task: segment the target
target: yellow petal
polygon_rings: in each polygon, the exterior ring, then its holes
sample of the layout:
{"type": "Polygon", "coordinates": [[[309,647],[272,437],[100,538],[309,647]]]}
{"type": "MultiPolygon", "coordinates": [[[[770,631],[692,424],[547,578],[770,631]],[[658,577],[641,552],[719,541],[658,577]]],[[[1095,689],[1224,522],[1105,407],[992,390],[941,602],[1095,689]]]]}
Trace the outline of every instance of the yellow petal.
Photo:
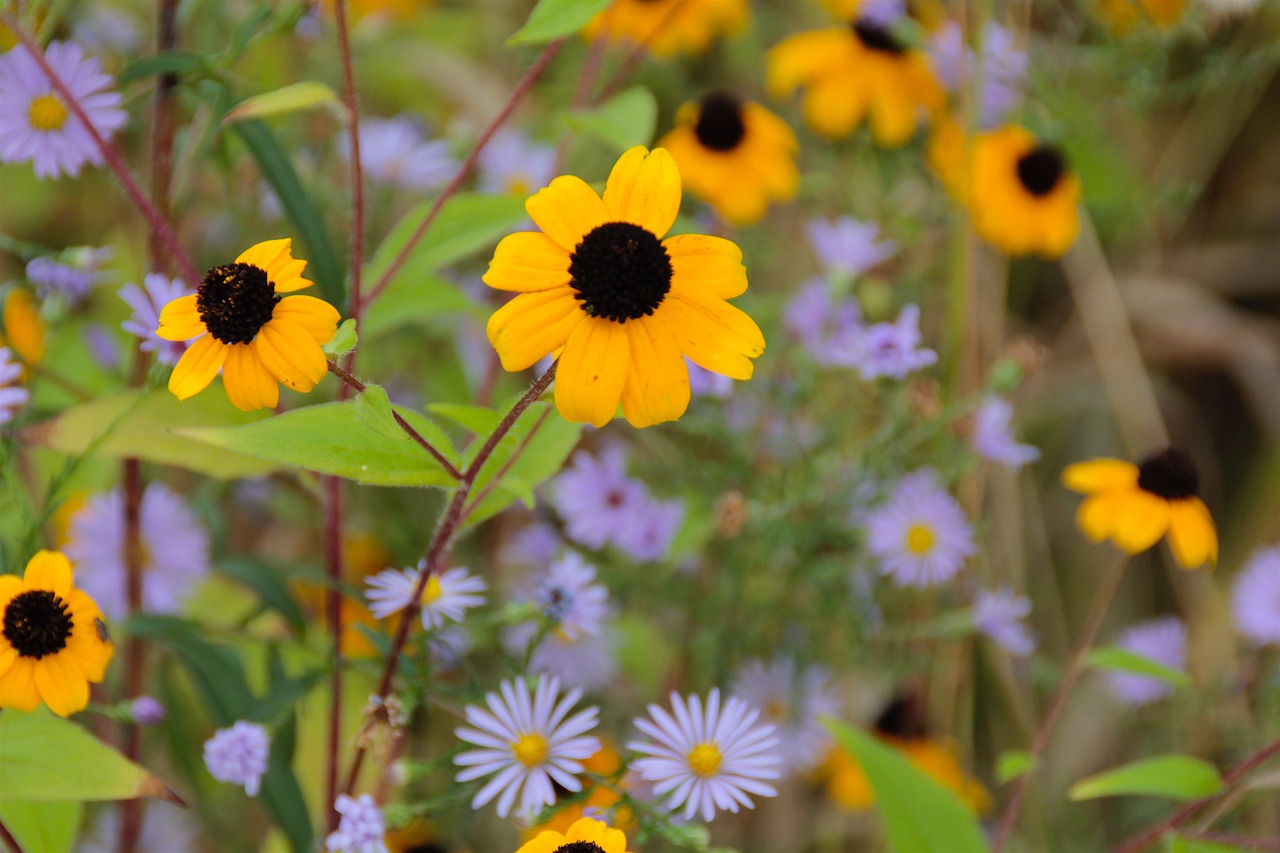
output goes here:
{"type": "Polygon", "coordinates": [[[767,52],[767,88],[776,97],[783,97],[799,86],[811,82],[817,76],[849,61],[855,50],[852,35],[843,28],[829,28],[820,30],[803,32],[784,39],[767,52]]]}
{"type": "Polygon", "coordinates": [[[223,382],[229,401],[243,411],[252,411],[263,408],[272,408],[278,403],[278,383],[257,357],[252,346],[248,344],[230,346],[223,371],[223,382]]]}
{"type": "Polygon", "coordinates": [[[266,369],[280,382],[290,388],[302,392],[310,392],[328,371],[327,357],[304,327],[282,319],[273,319],[264,326],[250,346],[266,369]]]}
{"type": "MultiPolygon", "coordinates": [[[[9,669],[18,658],[16,649],[10,645],[6,643],[0,645],[0,675],[9,669]]],[[[0,616],[4,611],[4,606],[0,606],[0,616]]]]}
{"type": "Polygon", "coordinates": [[[664,300],[653,316],[668,324],[682,353],[705,369],[740,380],[750,379],[755,367],[750,359],[759,356],[765,348],[763,336],[758,327],[748,315],[726,302],[692,299],[680,294],[672,293],[664,300]]]}
{"type": "Polygon", "coordinates": [[[312,282],[301,276],[308,262],[293,258],[291,251],[291,237],[261,242],[244,251],[237,257],[236,262],[256,266],[267,272],[268,278],[278,293],[290,292],[311,286],[312,282]]]}
{"type": "Polygon", "coordinates": [[[46,704],[55,714],[64,717],[83,709],[87,705],[89,696],[88,683],[79,674],[66,666],[59,653],[41,658],[34,668],[34,678],[37,690],[46,704]]]}
{"type": "Polygon", "coordinates": [[[583,318],[573,329],[560,357],[555,384],[555,400],[557,408],[567,420],[590,423],[601,428],[612,419],[617,410],[630,368],[628,337],[623,325],[606,319],[583,318]]]}
{"type": "Polygon", "coordinates": [[[23,590],[23,584],[22,580],[19,576],[12,574],[0,575],[0,615],[12,598],[23,590]]]}
{"type": "Polygon", "coordinates": [[[730,240],[706,235],[676,235],[662,241],[671,259],[673,270],[672,292],[686,293],[704,300],[710,298],[727,299],[739,296],[747,289],[746,269],[741,262],[742,256],[740,248],[730,240]]]}
{"type": "Polygon", "coordinates": [[[1185,569],[1195,569],[1207,563],[1212,566],[1216,563],[1218,555],[1218,539],[1212,517],[1201,499],[1194,497],[1170,502],[1169,542],[1177,562],[1185,569]]]}
{"type": "Polygon", "coordinates": [[[1072,490],[1083,493],[1092,493],[1136,488],[1139,473],[1136,465],[1126,461],[1114,459],[1099,458],[1084,462],[1074,463],[1066,467],[1061,476],[1062,485],[1072,490]]]}
{"type": "Polygon", "coordinates": [[[641,226],[660,238],[665,235],[675,221],[681,203],[681,186],[680,173],[675,161],[666,149],[656,148],[651,152],[642,146],[635,146],[624,153],[614,166],[607,181],[603,200],[612,220],[627,221],[641,226]]]}
{"type": "Polygon", "coordinates": [[[687,409],[691,394],[687,366],[673,335],[665,324],[650,317],[643,317],[624,324],[628,335],[631,367],[622,396],[624,414],[631,425],[640,428],[680,418],[687,409]]]}
{"type": "Polygon", "coordinates": [[[26,657],[19,657],[7,670],[0,674],[0,708],[15,708],[25,711],[34,710],[40,703],[40,695],[35,683],[34,673],[35,659],[26,657]]]}
{"type": "Polygon", "coordinates": [[[184,400],[204,390],[218,373],[227,358],[228,346],[217,340],[211,335],[205,335],[194,342],[181,357],[175,366],[168,382],[168,388],[179,400],[184,400]]]}
{"type": "Polygon", "coordinates": [[[525,201],[526,210],[537,226],[549,237],[566,251],[571,253],[586,234],[610,219],[605,204],[591,187],[575,176],[561,176],[552,180],[548,187],[542,189],[525,201]]]}
{"type": "Polygon", "coordinates": [[[51,591],[57,596],[65,599],[70,596],[72,589],[72,568],[70,563],[60,551],[41,550],[32,557],[26,567],[23,578],[24,587],[28,590],[42,589],[51,591]]]}
{"type": "Polygon", "coordinates": [[[1153,546],[1170,527],[1170,506],[1168,501],[1141,490],[1135,490],[1127,495],[1122,507],[1112,539],[1118,547],[1135,555],[1153,546]]]}
{"type": "Polygon", "coordinates": [[[197,294],[190,294],[171,301],[162,308],[156,333],[161,339],[173,341],[185,341],[205,333],[207,329],[197,309],[197,294]]]}
{"type": "Polygon", "coordinates": [[[920,106],[912,93],[909,79],[893,67],[886,67],[883,74],[878,75],[877,86],[872,90],[870,105],[871,129],[877,142],[887,147],[895,147],[905,143],[914,135],[918,121],[917,117],[920,106]]]}
{"type": "Polygon", "coordinates": [[[286,320],[290,323],[301,327],[320,345],[327,343],[333,337],[341,317],[336,308],[321,299],[305,295],[297,295],[282,299],[275,307],[272,314],[273,320],[286,320]]]}
{"type": "Polygon", "coordinates": [[[587,319],[569,286],[555,289],[518,295],[497,310],[489,319],[486,330],[490,342],[498,353],[504,368],[509,371],[523,370],[564,345],[577,324],[587,319]]]}
{"type": "Polygon", "coordinates": [[[1076,519],[1077,525],[1084,534],[1094,542],[1099,542],[1113,536],[1126,501],[1131,492],[1125,491],[1099,493],[1084,499],[1077,511],[1076,519]]]}
{"type": "Polygon", "coordinates": [[[485,284],[499,290],[522,292],[538,291],[567,285],[570,281],[569,269],[570,255],[545,234],[533,232],[517,232],[502,239],[496,248],[488,269],[482,278],[485,284]]]}
{"type": "Polygon", "coordinates": [[[3,313],[0,322],[3,327],[4,341],[29,365],[38,365],[43,359],[45,352],[45,326],[39,315],[39,308],[35,299],[29,291],[21,288],[13,288],[4,301],[3,313]]]}
{"type": "Polygon", "coordinates": [[[806,122],[818,133],[830,138],[838,138],[846,136],[859,126],[865,117],[870,101],[871,93],[870,82],[864,74],[848,77],[832,74],[814,82],[807,90],[802,101],[802,107],[806,122]]]}

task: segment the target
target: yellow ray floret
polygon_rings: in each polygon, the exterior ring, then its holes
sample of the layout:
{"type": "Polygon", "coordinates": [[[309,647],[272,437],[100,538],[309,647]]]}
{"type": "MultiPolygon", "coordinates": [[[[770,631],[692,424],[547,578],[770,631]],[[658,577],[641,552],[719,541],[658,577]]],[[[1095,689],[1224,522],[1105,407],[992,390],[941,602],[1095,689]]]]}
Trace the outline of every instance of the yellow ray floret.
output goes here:
{"type": "Polygon", "coordinates": [[[582,818],[571,825],[565,833],[550,830],[541,832],[533,839],[525,843],[518,849],[517,853],[554,853],[567,847],[571,849],[590,849],[597,850],[601,853],[628,853],[626,835],[620,830],[611,828],[603,821],[593,818],[582,818]]]}

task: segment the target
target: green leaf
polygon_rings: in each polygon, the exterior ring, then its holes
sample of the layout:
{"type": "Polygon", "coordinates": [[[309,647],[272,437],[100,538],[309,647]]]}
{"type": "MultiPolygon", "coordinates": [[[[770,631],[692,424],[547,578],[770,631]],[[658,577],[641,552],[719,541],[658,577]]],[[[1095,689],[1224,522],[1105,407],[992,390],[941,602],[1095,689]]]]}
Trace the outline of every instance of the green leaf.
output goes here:
{"type": "Polygon", "coordinates": [[[1035,758],[1029,752],[1021,751],[1007,751],[1000,756],[996,770],[996,778],[1002,784],[1018,777],[1030,771],[1036,764],[1035,758]]]}
{"type": "Polygon", "coordinates": [[[257,703],[248,685],[239,656],[230,648],[208,642],[191,623],[177,617],[154,615],[134,615],[127,621],[126,629],[131,635],[148,640],[184,666],[201,698],[203,706],[217,726],[225,727],[246,716],[257,703]]]}
{"type": "Polygon", "coordinates": [[[1149,795],[1166,797],[1182,801],[1190,801],[1214,794],[1222,788],[1222,778],[1214,766],[1200,759],[1184,755],[1172,754],[1138,761],[1088,777],[1072,785],[1068,792],[1070,799],[1076,801],[1123,795],[1149,795]]]}
{"type": "Polygon", "coordinates": [[[355,318],[349,318],[342,321],[331,340],[322,346],[323,351],[331,358],[337,358],[345,355],[354,350],[358,342],[355,318]]]}
{"type": "Polygon", "coordinates": [[[1191,680],[1187,673],[1164,665],[1123,648],[1110,646],[1094,648],[1088,655],[1087,662],[1091,665],[1105,670],[1114,671],[1154,678],[1178,687],[1185,687],[1191,685],[1191,680]]]}
{"type": "Polygon", "coordinates": [[[433,403],[427,406],[429,412],[441,415],[477,435],[488,437],[497,427],[503,418],[503,413],[489,407],[469,404],[433,403]]]}
{"type": "Polygon", "coordinates": [[[281,614],[295,633],[299,635],[305,632],[307,618],[290,591],[285,573],[275,567],[257,560],[242,559],[221,561],[217,567],[218,571],[237,580],[254,591],[264,609],[273,610],[281,614]]]}
{"type": "Polygon", "coordinates": [[[91,735],[81,727],[42,708],[29,714],[9,707],[0,716],[0,794],[0,800],[43,801],[85,801],[122,800],[146,797],[166,799],[176,803],[182,802],[166,785],[145,770],[91,735]]]}
{"type": "Polygon", "coordinates": [[[569,112],[563,119],[569,128],[589,135],[608,145],[619,154],[637,145],[648,145],[652,139],[658,114],[658,103],[652,92],[641,86],[635,86],[619,93],[598,108],[569,112]]]}
{"type": "Polygon", "coordinates": [[[136,457],[147,461],[181,467],[214,477],[229,479],[262,475],[278,467],[258,459],[214,449],[178,434],[178,429],[201,426],[232,426],[252,423],[268,416],[261,412],[245,413],[232,406],[221,389],[215,388],[182,402],[165,389],[131,390],[78,405],[49,420],[29,428],[21,434],[25,442],[44,445],[63,453],[78,455],[88,452],[113,458],[136,457]]]}
{"type": "Polygon", "coordinates": [[[877,809],[883,818],[890,844],[899,853],[966,853],[988,849],[977,821],[953,793],[915,767],[901,754],[869,734],[828,718],[825,723],[840,745],[851,753],[861,765],[875,793],[877,809]]]}
{"type": "Polygon", "coordinates": [[[273,821],[288,837],[294,853],[308,853],[312,850],[313,832],[305,800],[295,774],[291,767],[296,741],[296,716],[291,714],[287,722],[273,733],[267,771],[264,775],[261,794],[266,809],[273,821]]]}
{"type": "Polygon", "coordinates": [[[468,524],[473,525],[493,516],[518,499],[531,509],[534,504],[534,490],[560,470],[565,460],[580,440],[582,425],[566,421],[555,413],[553,403],[541,400],[530,407],[498,446],[477,476],[474,495],[502,471],[497,487],[481,500],[468,518],[468,524]]]}
{"type": "Polygon", "coordinates": [[[581,29],[598,13],[606,8],[613,0],[539,0],[524,26],[507,40],[507,45],[547,42],[573,33],[581,29]]]}
{"type": "Polygon", "coordinates": [[[1176,835],[1169,838],[1168,853],[1246,853],[1245,849],[1234,845],[1188,838],[1176,835]]]}
{"type": "Polygon", "coordinates": [[[224,116],[223,123],[229,124],[247,120],[271,117],[319,108],[325,108],[343,121],[347,121],[347,109],[336,94],[327,84],[311,81],[303,81],[284,86],[278,89],[244,99],[224,116]]]}
{"type": "Polygon", "coordinates": [[[395,420],[390,400],[385,389],[378,385],[366,385],[364,390],[358,394],[354,402],[357,416],[362,424],[382,436],[398,441],[408,441],[409,437],[395,420]]]}
{"type": "Polygon", "coordinates": [[[193,53],[178,51],[166,51],[144,56],[129,62],[117,76],[117,83],[122,86],[133,81],[157,75],[168,74],[184,75],[199,70],[207,69],[207,64],[203,56],[193,53]]]}
{"type": "Polygon", "coordinates": [[[43,853],[69,853],[73,848],[79,826],[82,806],[79,802],[67,801],[28,801],[2,800],[0,804],[0,819],[25,850],[43,853]]]}
{"type": "Polygon", "coordinates": [[[316,281],[324,298],[336,306],[344,305],[345,293],[343,270],[318,209],[302,185],[288,157],[267,125],[263,121],[251,120],[236,123],[230,127],[246,145],[278,197],[289,219],[297,229],[306,247],[306,253],[295,251],[294,255],[308,260],[307,276],[316,281]]]}
{"type": "MultiPolygon", "coordinates": [[[[454,481],[433,458],[414,442],[395,440],[370,429],[362,422],[354,400],[310,406],[244,426],[184,430],[183,435],[234,452],[319,473],[339,476],[370,485],[424,487],[453,485],[454,481]]],[[[456,457],[446,435],[433,423],[411,411],[399,410],[402,416],[452,462],[456,457]]]]}

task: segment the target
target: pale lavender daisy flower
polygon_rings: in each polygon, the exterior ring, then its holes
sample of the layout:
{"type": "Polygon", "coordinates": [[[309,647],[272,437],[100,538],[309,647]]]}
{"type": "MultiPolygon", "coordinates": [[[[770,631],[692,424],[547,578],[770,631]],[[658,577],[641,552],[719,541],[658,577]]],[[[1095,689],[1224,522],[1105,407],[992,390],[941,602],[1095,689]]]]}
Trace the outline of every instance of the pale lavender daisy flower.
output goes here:
{"type": "Polygon", "coordinates": [[[906,0],[864,0],[857,8],[858,19],[886,27],[890,26],[907,14],[906,0]]]}
{"type": "Polygon", "coordinates": [[[428,650],[431,661],[444,671],[455,669],[473,646],[469,633],[459,625],[452,625],[430,633],[428,641],[428,650]]]}
{"type": "MultiPolygon", "coordinates": [[[[529,658],[529,669],[535,673],[557,677],[566,688],[579,688],[585,691],[596,691],[608,685],[617,671],[616,653],[618,644],[617,633],[602,625],[596,634],[579,633],[572,636],[560,630],[551,630],[538,641],[529,658]]],[[[526,622],[512,627],[505,636],[506,647],[514,655],[523,656],[539,630],[535,624],[526,622]]]]}
{"type": "Polygon", "coordinates": [[[539,566],[551,562],[560,551],[563,544],[559,534],[553,526],[540,520],[526,525],[514,534],[505,538],[500,550],[500,559],[505,563],[526,566],[539,566]]]}
{"type": "MultiPolygon", "coordinates": [[[[1116,646],[1174,670],[1185,671],[1188,633],[1184,623],[1176,617],[1165,617],[1137,624],[1124,631],[1117,640],[1116,646]]],[[[1173,686],[1159,679],[1135,674],[1111,672],[1107,674],[1107,681],[1114,695],[1127,704],[1135,706],[1145,705],[1161,698],[1171,692],[1173,686]]]]}
{"type": "Polygon", "coordinates": [[[806,229],[812,246],[826,272],[855,278],[892,256],[897,251],[897,244],[893,240],[881,239],[878,226],[874,223],[863,222],[848,216],[829,221],[820,217],[810,220],[806,229]]]}
{"type": "Polygon", "coordinates": [[[13,352],[7,347],[0,347],[0,425],[9,423],[16,417],[18,412],[29,403],[30,395],[27,389],[17,384],[23,373],[23,365],[13,358],[13,352]]]}
{"type": "MultiPolygon", "coordinates": [[[[142,606],[146,612],[171,614],[178,613],[198,582],[210,572],[209,537],[201,522],[182,497],[159,482],[149,484],[143,494],[140,510],[140,534],[143,553],[142,606]]],[[[97,601],[104,614],[117,620],[127,615],[123,493],[118,488],[92,497],[70,520],[65,554],[75,566],[77,584],[97,601]]]]}
{"type": "Polygon", "coordinates": [[[1280,546],[1259,549],[1251,557],[1235,581],[1232,592],[1233,614],[1239,631],[1256,645],[1280,644],[1280,546]]]}
{"type": "Polygon", "coordinates": [[[988,396],[974,414],[973,427],[969,441],[979,455],[986,459],[1000,464],[1009,469],[1016,470],[1040,457],[1040,452],[1036,447],[1018,443],[1012,435],[1011,424],[1013,408],[1007,401],[995,396],[988,396]]]}
{"type": "MultiPolygon", "coordinates": [[[[457,167],[447,140],[427,141],[424,129],[411,118],[402,116],[390,119],[369,118],[362,120],[359,132],[360,149],[363,171],[370,179],[393,186],[425,191],[442,185],[452,177],[457,167]]],[[[345,160],[350,158],[349,137],[344,133],[338,140],[338,148],[345,160]]]]}
{"type": "Polygon", "coordinates": [[[922,338],[919,328],[919,308],[912,304],[904,307],[896,321],[878,323],[865,328],[857,337],[847,362],[857,368],[862,378],[869,381],[881,377],[901,379],[913,372],[933,364],[938,360],[935,351],[920,346],[922,338]]]}
{"type": "Polygon", "coordinates": [[[261,776],[266,773],[270,749],[270,738],[265,728],[258,724],[240,720],[230,727],[218,730],[204,745],[204,761],[209,774],[219,781],[242,786],[248,796],[256,796],[260,788],[261,776]]]}
{"type": "Polygon", "coordinates": [[[1032,604],[1029,598],[1016,594],[1008,587],[996,591],[978,590],[972,609],[972,618],[977,629],[1015,656],[1028,656],[1035,650],[1035,642],[1027,628],[1022,622],[1031,612],[1032,604]]]}
{"type": "Polygon", "coordinates": [[[686,357],[685,360],[688,371],[691,395],[697,397],[708,397],[722,399],[729,397],[732,393],[735,381],[730,377],[707,370],[695,364],[686,357]]]}
{"type": "Polygon", "coordinates": [[[760,713],[735,695],[729,698],[721,709],[719,688],[711,690],[705,708],[697,694],[686,699],[673,692],[670,696],[674,716],[655,704],[648,705],[649,718],[636,718],[633,725],[655,742],[633,741],[627,747],[646,755],[631,765],[644,779],[655,782],[654,792],[659,795],[669,794],[665,805],[671,812],[683,806],[683,817],[688,819],[699,813],[704,821],[712,820],[717,808],[737,812],[740,806],[755,807],[748,794],[768,797],[777,796],[777,790],[766,781],[780,778],[782,760],[776,750],[778,743],[774,725],[756,724],[760,713]]]}
{"type": "Polygon", "coordinates": [[[880,574],[888,575],[901,586],[926,587],[950,580],[962,567],[966,558],[976,553],[972,528],[956,500],[939,485],[936,473],[932,468],[916,470],[899,481],[888,501],[868,513],[866,521],[868,551],[878,560],[880,574]]]}
{"type": "MultiPolygon", "coordinates": [[[[153,800],[137,800],[137,805],[143,809],[141,824],[134,849],[138,853],[172,853],[199,849],[197,842],[197,826],[187,811],[165,802],[153,800]]],[[[76,844],[75,853],[118,853],[120,837],[120,808],[110,804],[99,811],[86,835],[76,844]]]]}
{"type": "Polygon", "coordinates": [[[575,453],[568,467],[552,482],[552,502],[565,524],[565,530],[570,539],[596,550],[611,542],[628,523],[631,516],[647,498],[642,483],[627,477],[624,452],[618,447],[609,447],[594,458],[583,450],[575,453]]]}
{"type": "Polygon", "coordinates": [[[554,783],[573,793],[583,789],[578,776],[585,770],[580,762],[600,750],[600,740],[588,733],[596,727],[598,709],[592,706],[565,719],[582,694],[575,688],[559,699],[559,684],[556,678],[539,677],[532,698],[525,680],[505,681],[500,685],[501,696],[493,692],[486,694],[487,709],[468,704],[464,713],[472,728],[457,728],[454,733],[463,741],[481,747],[455,756],[454,763],[464,768],[456,777],[458,782],[468,782],[494,773],[494,777],[475,794],[471,804],[476,810],[497,797],[497,814],[506,818],[519,796],[518,814],[530,816],[538,809],[556,802],[554,783]]]}
{"type": "Polygon", "coordinates": [[[504,129],[498,131],[481,151],[477,160],[479,188],[485,192],[504,193],[522,197],[527,196],[548,185],[556,173],[556,152],[554,147],[533,142],[525,133],[516,130],[504,129]]]}
{"type": "Polygon", "coordinates": [[[781,759],[780,771],[785,775],[810,771],[820,763],[832,739],[820,721],[822,717],[838,715],[839,701],[830,683],[829,673],[815,666],[798,671],[790,658],[779,657],[768,663],[757,660],[750,661],[739,670],[732,691],[753,707],[759,709],[763,720],[775,726],[778,745],[776,750],[781,759]]]}
{"type": "Polygon", "coordinates": [[[141,339],[140,349],[154,353],[158,362],[167,365],[175,364],[188,347],[188,342],[163,340],[156,333],[159,323],[159,313],[165,305],[174,300],[193,292],[182,279],[169,277],[156,273],[150,273],[144,276],[142,288],[130,282],[121,288],[118,295],[132,310],[131,316],[120,325],[124,331],[141,339]]]}
{"type": "MultiPolygon", "coordinates": [[[[466,568],[456,567],[432,575],[424,586],[420,602],[420,616],[423,627],[428,630],[442,628],[446,621],[462,622],[467,610],[483,604],[485,600],[482,594],[487,588],[486,581],[470,574],[466,568]]],[[[407,608],[412,602],[414,592],[426,567],[426,561],[421,559],[415,569],[388,569],[366,579],[366,596],[369,601],[370,612],[377,618],[382,619],[407,608]]]]}
{"type": "MultiPolygon", "coordinates": [[[[979,97],[979,121],[983,130],[1001,125],[1022,100],[1022,85],[1027,72],[1028,60],[1026,52],[1018,47],[1012,30],[990,21],[983,30],[983,59],[979,97]]],[[[969,85],[978,62],[975,51],[968,46],[958,22],[949,21],[931,38],[927,48],[937,77],[947,91],[955,92],[969,85]]]]}
{"type": "Polygon", "coordinates": [[[651,562],[664,558],[669,551],[673,540],[684,520],[684,504],[681,500],[657,501],[646,497],[634,508],[632,513],[614,537],[614,545],[624,554],[633,560],[642,563],[651,562]]]}
{"type": "Polygon", "coordinates": [[[601,627],[609,612],[607,587],[596,583],[597,570],[576,553],[570,552],[549,566],[545,573],[534,579],[530,587],[520,596],[519,600],[536,603],[547,620],[568,638],[575,639],[583,634],[595,635],[600,633],[601,627]]]}
{"type": "MultiPolygon", "coordinates": [[[[62,173],[77,175],[85,163],[99,164],[103,159],[88,130],[65,103],[28,49],[20,44],[0,57],[0,162],[31,161],[38,178],[56,178],[62,173]]],[[[54,41],[44,50],[46,60],[80,105],[94,128],[106,141],[127,121],[127,114],[120,108],[121,94],[107,89],[114,83],[111,76],[101,71],[98,59],[84,56],[80,47],[72,42],[54,41]]]]}
{"type": "Polygon", "coordinates": [[[341,816],[337,830],[326,837],[325,844],[326,853],[387,853],[388,849],[383,841],[386,828],[383,815],[371,795],[363,794],[355,798],[342,794],[335,799],[334,810],[341,816]]]}
{"type": "Polygon", "coordinates": [[[784,313],[784,326],[805,348],[817,364],[824,366],[849,366],[863,328],[861,312],[856,301],[850,298],[834,300],[828,283],[820,278],[808,281],[788,303],[784,313]]]}
{"type": "Polygon", "coordinates": [[[69,306],[76,306],[83,302],[90,292],[104,278],[100,267],[113,256],[112,247],[78,247],[61,252],[56,258],[44,256],[34,258],[27,263],[25,271],[27,280],[35,286],[38,297],[43,300],[59,295],[69,306]]]}
{"type": "Polygon", "coordinates": [[[136,53],[143,43],[143,34],[137,19],[122,12],[100,4],[95,4],[71,20],[71,33],[75,41],[91,52],[113,52],[127,55],[136,53]]]}

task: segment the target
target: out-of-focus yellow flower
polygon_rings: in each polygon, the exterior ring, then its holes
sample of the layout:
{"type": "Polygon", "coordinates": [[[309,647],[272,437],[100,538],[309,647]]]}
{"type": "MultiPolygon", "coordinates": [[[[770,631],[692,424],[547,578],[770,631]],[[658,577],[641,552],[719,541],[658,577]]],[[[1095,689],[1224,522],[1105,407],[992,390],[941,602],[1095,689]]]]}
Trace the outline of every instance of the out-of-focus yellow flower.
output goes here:
{"type": "Polygon", "coordinates": [[[1098,7],[1099,12],[1106,20],[1114,33],[1122,35],[1128,32],[1141,22],[1147,22],[1159,27],[1167,26],[1181,19],[1186,7],[1184,0],[1100,0],[1098,7]]]}
{"type": "Polygon", "coordinates": [[[637,44],[642,44],[655,55],[666,58],[678,53],[697,54],[704,51],[716,37],[737,33],[751,16],[746,0],[616,0],[609,7],[595,16],[582,31],[587,39],[603,37],[613,41],[625,40],[637,44]]]}
{"type": "Polygon", "coordinates": [[[35,298],[28,290],[14,287],[5,297],[0,324],[4,333],[0,335],[0,346],[8,346],[29,368],[40,364],[45,354],[45,327],[39,315],[39,308],[35,298]]]}
{"type": "MultiPolygon", "coordinates": [[[[880,735],[881,740],[899,751],[922,772],[952,792],[972,812],[981,815],[989,811],[992,801],[991,795],[978,780],[966,774],[960,764],[954,744],[947,740],[926,737],[903,739],[880,735]]],[[[849,811],[860,811],[870,809],[875,803],[874,790],[859,763],[846,750],[833,746],[823,766],[827,795],[837,806],[849,811]]]]}
{"type": "MultiPolygon", "coordinates": [[[[347,0],[347,6],[352,17],[358,21],[371,16],[378,16],[390,19],[406,20],[434,5],[433,0],[347,0]]],[[[335,0],[322,0],[327,12],[331,15],[335,0]]]]}

